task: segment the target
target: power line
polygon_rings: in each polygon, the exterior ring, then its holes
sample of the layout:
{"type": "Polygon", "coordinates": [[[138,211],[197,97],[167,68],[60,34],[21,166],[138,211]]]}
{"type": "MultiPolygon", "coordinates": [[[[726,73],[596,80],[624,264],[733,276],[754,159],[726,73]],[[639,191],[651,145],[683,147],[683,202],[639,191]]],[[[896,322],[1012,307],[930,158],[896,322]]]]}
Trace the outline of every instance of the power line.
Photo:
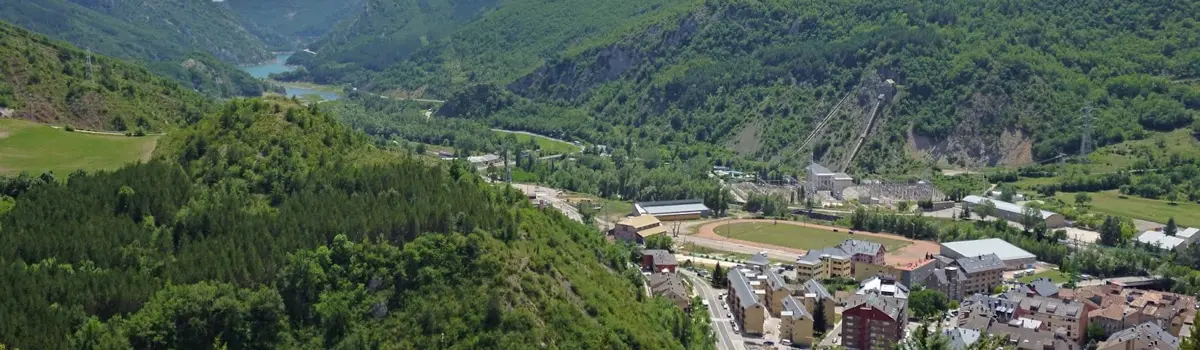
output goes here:
{"type": "Polygon", "coordinates": [[[1091,106],[1085,106],[1082,110],[1084,113],[1084,127],[1081,140],[1080,151],[1080,162],[1087,163],[1088,161],[1087,155],[1091,152],[1092,144],[1091,136],[1092,128],[1092,117],[1091,113],[1093,109],[1091,106]]]}

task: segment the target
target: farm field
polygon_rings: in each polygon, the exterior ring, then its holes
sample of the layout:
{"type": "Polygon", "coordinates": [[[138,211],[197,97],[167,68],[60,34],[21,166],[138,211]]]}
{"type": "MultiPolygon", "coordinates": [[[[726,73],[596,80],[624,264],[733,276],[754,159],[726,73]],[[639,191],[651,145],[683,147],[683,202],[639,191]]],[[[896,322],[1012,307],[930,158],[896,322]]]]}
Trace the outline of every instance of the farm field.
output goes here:
{"type": "MultiPolygon", "coordinates": [[[[1179,202],[1174,206],[1165,201],[1141,198],[1134,196],[1127,196],[1127,198],[1120,198],[1120,193],[1116,191],[1106,191],[1089,193],[1092,199],[1090,203],[1091,210],[1095,212],[1109,215],[1126,217],[1156,222],[1165,224],[1169,218],[1174,217],[1180,226],[1191,227],[1200,227],[1200,205],[1188,202],[1179,202]]],[[[1065,203],[1074,203],[1074,193],[1061,193],[1055,196],[1065,203]]]]}
{"type": "Polygon", "coordinates": [[[567,142],[559,141],[544,137],[527,134],[494,130],[498,135],[514,135],[519,143],[526,144],[530,143],[530,139],[534,139],[536,143],[542,151],[543,155],[564,154],[574,153],[579,151],[579,147],[567,142]]]}
{"type": "Polygon", "coordinates": [[[864,235],[852,235],[846,232],[836,232],[817,228],[785,224],[776,224],[765,222],[744,222],[719,226],[714,229],[717,234],[725,237],[791,248],[808,250],[817,249],[833,246],[851,238],[875,242],[883,244],[890,253],[910,244],[908,241],[864,235]]]}
{"type": "Polygon", "coordinates": [[[157,136],[134,137],[102,135],[77,132],[70,132],[27,121],[11,119],[0,119],[0,174],[15,174],[26,172],[35,175],[48,171],[52,171],[61,178],[78,169],[91,170],[113,169],[132,162],[149,160],[157,142],[157,136]]]}

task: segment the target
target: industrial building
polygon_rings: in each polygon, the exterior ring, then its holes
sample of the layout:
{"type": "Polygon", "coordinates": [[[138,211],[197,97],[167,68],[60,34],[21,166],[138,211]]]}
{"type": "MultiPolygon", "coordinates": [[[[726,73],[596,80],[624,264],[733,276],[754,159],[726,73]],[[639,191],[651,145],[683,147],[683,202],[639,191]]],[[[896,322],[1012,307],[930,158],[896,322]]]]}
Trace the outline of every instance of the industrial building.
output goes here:
{"type": "Polygon", "coordinates": [[[643,245],[646,238],[655,235],[665,233],[667,229],[661,223],[654,215],[642,215],[640,216],[628,217],[621,220],[617,224],[609,233],[616,239],[626,242],[632,242],[643,245]]]}
{"type": "Polygon", "coordinates": [[[701,199],[691,199],[687,200],[662,201],[652,202],[640,202],[634,204],[634,209],[630,216],[636,216],[651,215],[662,221],[692,220],[710,216],[711,210],[705,205],[701,199]]]}
{"type": "Polygon", "coordinates": [[[1035,263],[1037,259],[1035,255],[1013,245],[999,238],[991,238],[986,239],[967,241],[962,241],[942,243],[940,250],[941,255],[953,259],[959,259],[967,257],[978,257],[990,254],[994,254],[1000,258],[1006,265],[1009,270],[1021,269],[1026,267],[1035,263]]]}
{"type": "Polygon", "coordinates": [[[828,191],[832,197],[841,199],[843,190],[854,185],[852,177],[843,172],[834,172],[820,164],[813,162],[806,169],[807,175],[805,187],[808,192],[817,192],[828,191]]]}
{"type": "MultiPolygon", "coordinates": [[[[1021,223],[1024,217],[1025,206],[999,200],[990,199],[974,195],[970,195],[963,198],[964,205],[968,207],[972,213],[978,214],[980,206],[985,206],[985,203],[991,203],[995,210],[992,215],[1008,221],[1021,223]]],[[[1043,220],[1048,228],[1058,228],[1066,226],[1066,221],[1064,216],[1060,214],[1043,210],[1038,210],[1042,220],[1043,220]]]]}
{"type": "Polygon", "coordinates": [[[1139,242],[1166,250],[1170,250],[1196,243],[1196,239],[1200,239],[1200,229],[1196,228],[1189,228],[1185,229],[1180,229],[1173,237],[1160,230],[1155,230],[1145,231],[1135,239],[1139,242]]]}

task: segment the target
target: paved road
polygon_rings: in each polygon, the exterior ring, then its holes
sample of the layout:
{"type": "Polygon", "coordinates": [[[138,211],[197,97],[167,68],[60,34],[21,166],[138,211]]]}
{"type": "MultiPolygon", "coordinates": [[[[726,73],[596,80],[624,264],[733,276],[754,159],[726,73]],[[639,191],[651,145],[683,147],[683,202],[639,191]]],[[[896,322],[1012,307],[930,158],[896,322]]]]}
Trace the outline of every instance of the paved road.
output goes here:
{"type": "MultiPolygon", "coordinates": [[[[509,133],[522,134],[526,135],[546,138],[555,141],[562,142],[574,145],[574,143],[544,135],[539,134],[530,132],[500,129],[491,129],[494,131],[509,133]]],[[[578,147],[580,152],[584,151],[584,146],[581,145],[576,147],[578,147]]]]}
{"type": "Polygon", "coordinates": [[[557,209],[573,220],[583,222],[582,217],[576,208],[564,199],[558,197],[559,190],[543,186],[524,184],[512,184],[512,186],[522,191],[527,195],[535,195],[538,199],[545,200],[551,204],[551,206],[557,209]]]}
{"type": "Polygon", "coordinates": [[[726,311],[720,306],[722,301],[720,300],[719,296],[723,290],[713,289],[707,282],[700,278],[690,271],[681,269],[680,271],[684,277],[690,280],[694,288],[700,295],[703,300],[708,300],[709,304],[710,322],[716,336],[718,350],[745,350],[741,337],[734,333],[729,323],[729,319],[723,315],[726,311]]]}

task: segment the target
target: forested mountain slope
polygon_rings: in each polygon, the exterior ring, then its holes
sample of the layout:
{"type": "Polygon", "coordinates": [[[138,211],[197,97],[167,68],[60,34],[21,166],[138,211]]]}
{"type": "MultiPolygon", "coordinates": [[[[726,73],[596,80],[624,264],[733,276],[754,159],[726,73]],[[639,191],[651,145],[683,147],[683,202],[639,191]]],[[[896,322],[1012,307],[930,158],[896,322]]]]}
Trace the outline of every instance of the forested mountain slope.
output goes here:
{"type": "Polygon", "coordinates": [[[878,119],[852,167],[871,172],[900,167],[917,155],[962,166],[1033,162],[1077,151],[1083,124],[1081,107],[1094,106],[1094,140],[1102,145],[1190,125],[1200,107],[1200,92],[1194,82],[1200,75],[1200,25],[1192,14],[1200,10],[1200,2],[1159,0],[1130,3],[1094,0],[1074,2],[1018,1],[783,1],[739,0],[677,3],[669,7],[643,2],[648,8],[598,25],[588,20],[635,7],[610,2],[528,1],[539,6],[527,9],[508,2],[382,73],[347,72],[356,62],[341,62],[326,70],[319,64],[309,67],[314,79],[345,79],[375,90],[423,91],[438,96],[480,97],[472,84],[494,84],[519,95],[504,109],[522,108],[521,113],[493,110],[477,115],[493,125],[536,128],[535,118],[552,127],[540,131],[568,133],[610,145],[630,135],[658,143],[702,141],[720,145],[750,143],[744,154],[761,159],[806,162],[810,153],[827,162],[840,163],[868,123],[873,110],[878,119]],[[849,95],[848,102],[822,137],[803,149],[798,144],[838,101],[849,95]],[[504,21],[525,16],[547,20],[504,21]],[[560,31],[543,27],[561,21],[560,31]],[[557,113],[530,116],[538,110],[557,113]]]}
{"type": "Polygon", "coordinates": [[[333,29],[340,21],[355,15],[363,8],[363,0],[328,1],[324,0],[227,0],[222,3],[236,13],[244,27],[261,39],[272,49],[286,51],[296,50],[298,45],[321,36],[333,29]]]}
{"type": "Polygon", "coordinates": [[[260,62],[271,58],[261,42],[232,21],[232,14],[208,1],[186,1],[180,0],[144,2],[120,1],[85,1],[45,0],[41,1],[0,1],[0,20],[5,20],[27,29],[47,35],[105,55],[142,62],[158,73],[173,77],[192,88],[214,96],[258,96],[268,87],[226,62],[245,63],[260,62]]]}
{"type": "Polygon", "coordinates": [[[466,165],[444,166],[381,151],[316,107],[304,107],[287,100],[235,100],[194,125],[167,135],[153,162],[104,173],[71,175],[67,181],[7,183],[0,190],[16,198],[16,207],[0,217],[0,284],[8,286],[0,300],[0,342],[20,348],[381,348],[458,349],[543,347],[569,349],[606,348],[653,349],[712,348],[706,317],[690,318],[662,299],[641,300],[640,275],[630,267],[630,251],[605,242],[599,233],[562,215],[533,208],[521,193],[488,185],[466,165]]]}
{"type": "Polygon", "coordinates": [[[0,109],[8,109],[14,117],[47,123],[68,124],[81,128],[122,131],[141,129],[147,131],[156,131],[198,120],[209,104],[204,97],[168,79],[160,77],[143,68],[118,60],[88,53],[61,42],[0,22],[0,109]]]}

